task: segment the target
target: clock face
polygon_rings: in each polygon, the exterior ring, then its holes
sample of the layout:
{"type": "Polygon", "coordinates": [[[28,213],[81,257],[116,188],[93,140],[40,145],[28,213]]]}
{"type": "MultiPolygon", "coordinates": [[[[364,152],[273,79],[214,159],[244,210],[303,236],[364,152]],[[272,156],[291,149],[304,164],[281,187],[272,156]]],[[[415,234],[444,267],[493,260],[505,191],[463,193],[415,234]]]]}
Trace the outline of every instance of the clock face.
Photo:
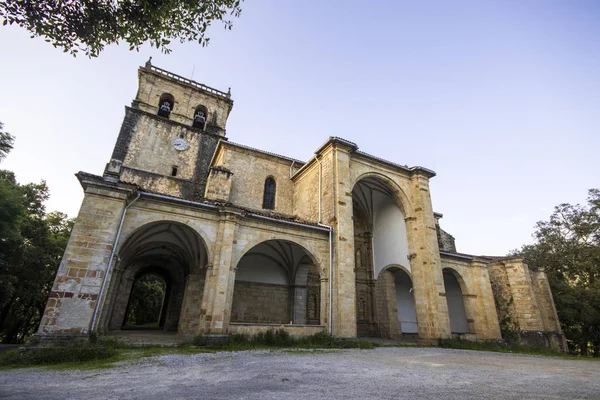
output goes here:
{"type": "Polygon", "coordinates": [[[175,138],[172,143],[174,148],[179,151],[183,151],[187,149],[189,146],[187,142],[182,138],[175,138]]]}

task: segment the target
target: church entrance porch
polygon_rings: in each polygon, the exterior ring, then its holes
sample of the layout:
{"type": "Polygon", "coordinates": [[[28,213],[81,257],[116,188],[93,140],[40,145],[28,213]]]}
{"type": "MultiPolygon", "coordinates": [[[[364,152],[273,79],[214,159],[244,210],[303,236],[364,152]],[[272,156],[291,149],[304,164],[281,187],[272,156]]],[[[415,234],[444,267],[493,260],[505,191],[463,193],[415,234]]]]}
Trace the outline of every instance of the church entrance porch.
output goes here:
{"type": "Polygon", "coordinates": [[[162,221],[147,224],[139,228],[126,239],[118,253],[120,261],[115,267],[110,288],[107,295],[107,313],[104,317],[106,331],[138,330],[142,329],[193,335],[198,328],[207,261],[206,247],[200,236],[191,228],[181,223],[169,221],[162,221]]]}
{"type": "Polygon", "coordinates": [[[352,192],[355,254],[356,314],[358,336],[398,339],[404,334],[418,334],[415,304],[413,292],[405,217],[396,190],[385,180],[374,177],[367,177],[357,182],[352,192]]]}
{"type": "Polygon", "coordinates": [[[319,270],[314,258],[299,244],[285,240],[268,240],[255,246],[243,255],[236,268],[231,317],[232,331],[244,329],[240,324],[309,325],[320,325],[321,294],[319,270]]]}

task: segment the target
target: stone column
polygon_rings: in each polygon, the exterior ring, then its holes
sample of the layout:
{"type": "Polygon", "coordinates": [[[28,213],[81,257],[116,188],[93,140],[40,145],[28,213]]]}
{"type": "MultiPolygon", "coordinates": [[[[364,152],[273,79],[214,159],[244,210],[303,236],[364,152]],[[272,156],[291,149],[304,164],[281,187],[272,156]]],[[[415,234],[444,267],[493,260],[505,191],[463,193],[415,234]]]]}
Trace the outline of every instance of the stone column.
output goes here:
{"type": "Polygon", "coordinates": [[[198,328],[200,313],[204,283],[203,269],[198,273],[188,275],[185,285],[184,297],[181,315],[179,323],[178,332],[182,335],[192,335],[198,331],[198,328]]]}
{"type": "Polygon", "coordinates": [[[440,258],[437,240],[437,235],[429,189],[429,180],[424,174],[417,172],[411,177],[412,183],[412,192],[413,214],[406,219],[412,254],[411,265],[414,293],[417,314],[419,335],[419,341],[425,343],[432,343],[438,338],[447,338],[451,336],[451,332],[440,258]]]}
{"type": "MultiPolygon", "coordinates": [[[[319,316],[320,324],[328,327],[329,311],[329,279],[326,277],[322,277],[319,279],[320,285],[320,301],[319,316]]],[[[328,275],[328,269],[327,272],[328,275]]]]}
{"type": "MultiPolygon", "coordinates": [[[[110,256],[125,205],[133,193],[133,187],[105,182],[99,177],[78,176],[85,191],[85,196],[64,254],[37,333],[41,335],[59,335],[63,334],[78,335],[89,333],[94,312],[100,291],[107,269],[110,256]]],[[[101,315],[102,306],[97,314],[101,315]]],[[[107,281],[105,292],[108,287],[107,281]]],[[[117,262],[115,257],[113,263],[117,262]]]]}
{"type": "Polygon", "coordinates": [[[200,333],[216,336],[228,334],[232,305],[235,276],[235,267],[232,263],[234,243],[237,235],[239,214],[228,210],[220,210],[220,217],[214,254],[212,266],[208,266],[201,311],[200,322],[200,333]]]}
{"type": "Polygon", "coordinates": [[[352,183],[350,177],[350,156],[349,152],[351,148],[343,144],[335,144],[333,151],[334,168],[333,173],[334,208],[333,240],[334,248],[333,295],[333,335],[343,337],[356,337],[357,333],[356,314],[356,304],[354,237],[352,193],[352,183]]]}

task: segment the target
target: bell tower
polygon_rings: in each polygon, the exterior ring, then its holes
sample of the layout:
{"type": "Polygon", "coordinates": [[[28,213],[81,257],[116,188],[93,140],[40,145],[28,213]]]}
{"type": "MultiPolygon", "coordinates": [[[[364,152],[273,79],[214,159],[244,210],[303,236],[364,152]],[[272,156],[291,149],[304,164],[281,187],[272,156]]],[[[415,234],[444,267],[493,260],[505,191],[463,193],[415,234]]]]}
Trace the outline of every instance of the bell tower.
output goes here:
{"type": "Polygon", "coordinates": [[[126,114],[110,161],[105,168],[104,177],[111,180],[135,184],[145,190],[190,200],[200,200],[204,194],[210,161],[219,140],[226,140],[226,123],[233,104],[230,91],[223,92],[151,65],[151,59],[138,70],[138,90],[130,108],[126,106],[126,114]]]}

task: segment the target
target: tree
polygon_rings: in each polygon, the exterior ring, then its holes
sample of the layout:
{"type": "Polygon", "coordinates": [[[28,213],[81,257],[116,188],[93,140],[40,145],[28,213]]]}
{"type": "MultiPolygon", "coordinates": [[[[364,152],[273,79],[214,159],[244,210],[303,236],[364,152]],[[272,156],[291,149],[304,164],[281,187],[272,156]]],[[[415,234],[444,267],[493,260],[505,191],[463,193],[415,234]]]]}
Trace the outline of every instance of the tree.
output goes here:
{"type": "Polygon", "coordinates": [[[3,0],[0,4],[0,15],[3,19],[3,25],[16,24],[26,29],[35,37],[40,36],[53,45],[75,55],[82,49],[88,57],[96,57],[103,50],[104,46],[122,41],[126,42],[132,51],[147,42],[166,53],[171,51],[169,47],[171,40],[178,39],[182,42],[189,41],[198,41],[203,47],[210,42],[205,32],[214,21],[222,21],[226,29],[232,29],[232,23],[227,16],[240,17],[242,0],[75,0],[3,0]]]}
{"type": "Polygon", "coordinates": [[[0,161],[2,161],[6,156],[13,148],[14,141],[14,137],[9,133],[4,131],[2,123],[0,121],[0,161]]]}
{"type": "Polygon", "coordinates": [[[132,326],[146,326],[151,325],[160,326],[161,314],[166,293],[166,283],[160,276],[153,274],[148,274],[141,277],[135,282],[129,302],[126,319],[127,325],[132,326]]]}
{"type": "Polygon", "coordinates": [[[49,197],[49,189],[44,181],[38,184],[19,185],[11,171],[0,170],[0,343],[21,343],[25,338],[36,330],[44,310],[46,302],[73,225],[73,220],[58,212],[46,213],[44,203],[49,197]]]}
{"type": "Polygon", "coordinates": [[[518,252],[531,267],[545,267],[563,330],[567,338],[573,345],[574,350],[584,355],[588,354],[590,346],[595,356],[600,356],[600,189],[590,189],[586,206],[566,204],[558,205],[548,221],[537,222],[535,236],[538,242],[533,245],[526,245],[518,252]]]}

